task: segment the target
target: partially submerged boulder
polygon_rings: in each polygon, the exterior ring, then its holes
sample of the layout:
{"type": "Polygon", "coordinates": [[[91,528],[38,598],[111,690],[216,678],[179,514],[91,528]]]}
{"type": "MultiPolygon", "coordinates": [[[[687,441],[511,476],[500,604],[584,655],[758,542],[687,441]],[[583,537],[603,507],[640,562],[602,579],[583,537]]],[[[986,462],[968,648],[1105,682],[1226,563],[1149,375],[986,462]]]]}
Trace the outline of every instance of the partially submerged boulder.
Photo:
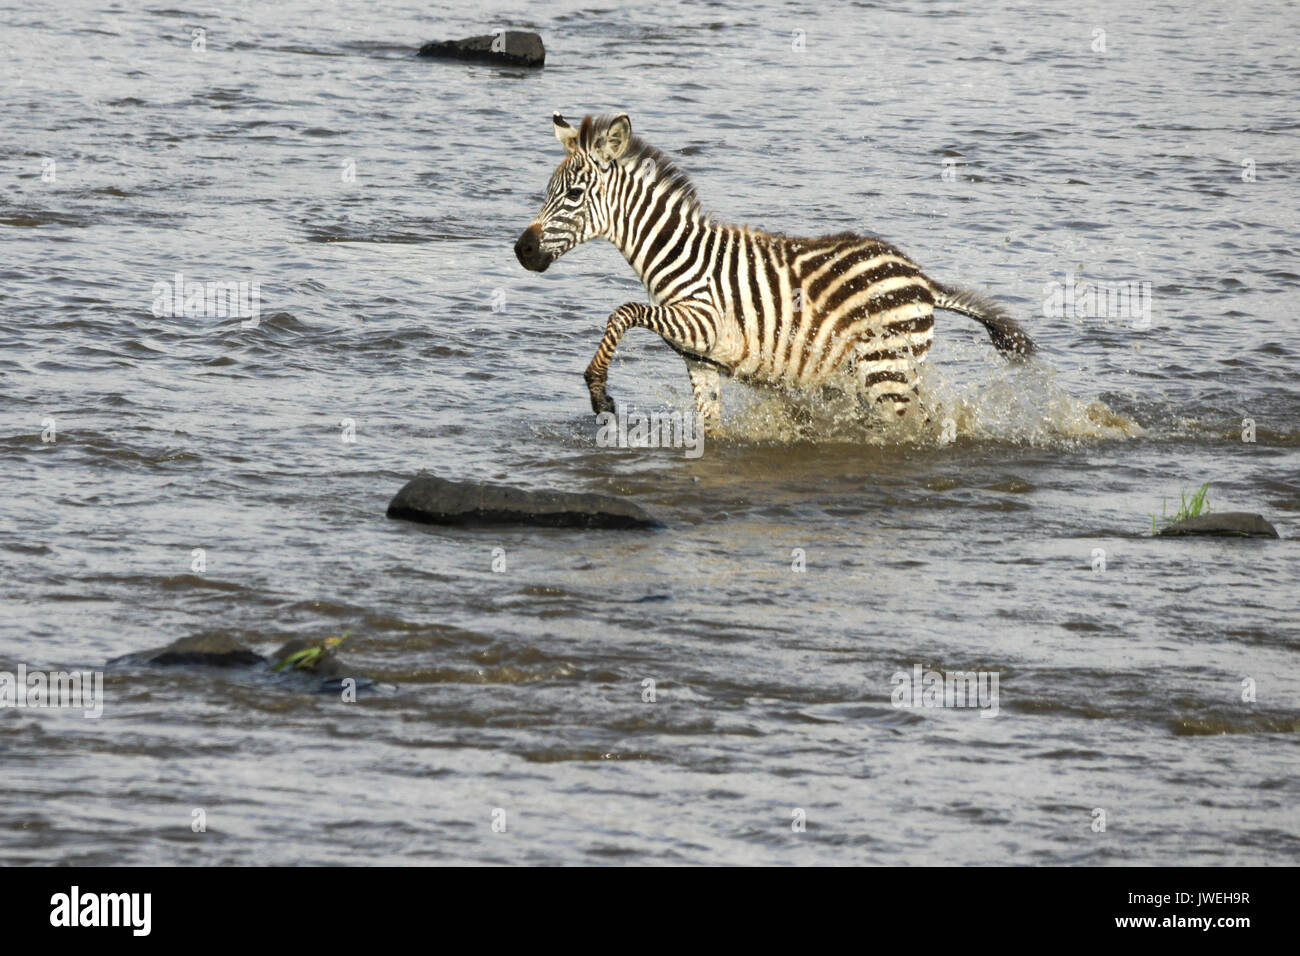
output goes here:
{"type": "Polygon", "coordinates": [[[122,664],[136,666],[203,666],[280,671],[296,680],[306,678],[315,682],[317,692],[330,693],[342,689],[346,680],[353,679],[352,691],[376,687],[372,680],[348,669],[332,651],[338,639],[322,641],[293,640],[286,643],[269,658],[263,657],[228,635],[198,635],[179,639],[164,647],[122,656],[109,661],[110,665],[122,664]]]}
{"type": "Polygon", "coordinates": [[[416,55],[425,58],[453,59],[531,67],[544,66],[545,52],[541,37],[537,33],[508,30],[459,40],[443,41],[431,41],[422,45],[416,55]]]}
{"type": "Polygon", "coordinates": [[[1263,538],[1279,538],[1279,534],[1273,526],[1259,514],[1240,512],[1225,512],[1204,514],[1176,521],[1159,530],[1158,534],[1164,536],[1195,535],[1256,537],[1263,538]]]}
{"type": "Polygon", "coordinates": [[[165,647],[136,653],[117,658],[108,663],[144,664],[157,666],[200,665],[223,667],[232,667],[264,664],[264,659],[234,638],[223,634],[206,634],[180,638],[165,647]]]}
{"type": "Polygon", "coordinates": [[[659,523],[639,506],[623,499],[599,494],[550,491],[531,491],[514,487],[469,481],[457,482],[422,473],[403,486],[388,504],[388,518],[443,525],[516,524],[557,527],[634,529],[658,527],[659,523]]]}

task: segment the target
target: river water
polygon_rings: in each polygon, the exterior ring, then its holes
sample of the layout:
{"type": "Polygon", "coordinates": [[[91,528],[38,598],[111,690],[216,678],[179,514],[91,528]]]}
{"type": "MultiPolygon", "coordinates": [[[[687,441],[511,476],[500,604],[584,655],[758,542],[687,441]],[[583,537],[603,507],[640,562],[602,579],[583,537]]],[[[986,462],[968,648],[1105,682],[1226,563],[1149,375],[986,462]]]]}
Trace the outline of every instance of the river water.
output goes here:
{"type": "MultiPolygon", "coordinates": [[[[1293,864],[1300,861],[1300,601],[1300,429],[1297,425],[1300,21],[1294,5],[906,3],[484,6],[289,2],[274,4],[9,3],[0,8],[0,183],[0,669],[104,669],[104,713],[0,708],[0,860],[21,863],[1293,864]],[[858,425],[849,412],[724,385],[725,426],[694,459],[679,448],[598,448],[582,375],[612,309],[645,293],[611,245],[583,246],[540,275],[522,271],[511,252],[561,154],[549,115],[625,110],[642,136],[679,159],[718,218],[798,235],[861,230],[894,240],[939,281],[982,288],[1012,308],[1042,346],[1037,362],[1009,368],[970,320],[940,312],[927,386],[946,410],[947,433],[902,435],[858,425]],[[420,468],[448,477],[627,495],[665,522],[657,532],[429,528],[385,519],[388,498],[420,468]],[[104,665],[184,636],[231,635],[257,650],[348,633],[339,654],[373,682],[354,703],[253,670],[104,665]],[[1212,509],[1263,512],[1282,541],[1152,539],[1152,516],[1208,481],[1212,509]],[[549,62],[535,71],[413,59],[420,41],[484,33],[500,25],[541,32],[549,62]],[[915,670],[996,677],[996,707],[894,706],[896,679],[915,670]],[[259,322],[155,308],[178,272],[185,282],[257,282],[259,322]],[[1134,287],[1139,315],[1057,313],[1051,282],[1134,287]]],[[[610,391],[630,409],[666,412],[690,408],[681,360],[643,330],[629,334],[610,371],[610,391]]]]}

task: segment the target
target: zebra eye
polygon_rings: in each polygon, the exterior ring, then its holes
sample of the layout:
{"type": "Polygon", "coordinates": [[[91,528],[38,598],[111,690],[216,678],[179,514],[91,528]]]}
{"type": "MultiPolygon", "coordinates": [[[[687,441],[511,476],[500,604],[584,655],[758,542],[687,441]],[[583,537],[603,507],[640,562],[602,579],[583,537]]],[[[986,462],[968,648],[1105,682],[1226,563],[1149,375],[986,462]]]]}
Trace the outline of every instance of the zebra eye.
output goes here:
{"type": "Polygon", "coordinates": [[[576,200],[582,197],[584,190],[582,186],[576,186],[571,188],[570,188],[566,194],[566,198],[572,200],[576,200]]]}

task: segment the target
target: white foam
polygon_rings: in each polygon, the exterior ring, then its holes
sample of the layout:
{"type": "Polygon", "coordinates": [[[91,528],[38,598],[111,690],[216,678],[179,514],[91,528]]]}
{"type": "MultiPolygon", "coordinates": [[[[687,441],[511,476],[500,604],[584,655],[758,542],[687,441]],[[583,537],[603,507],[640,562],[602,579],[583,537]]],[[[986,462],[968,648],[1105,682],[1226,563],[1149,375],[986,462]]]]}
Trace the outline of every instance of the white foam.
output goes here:
{"type": "Polygon", "coordinates": [[[1135,420],[1110,409],[1101,399],[1078,399],[1057,383],[1055,371],[1043,362],[1033,361],[987,369],[978,381],[961,384],[948,380],[934,364],[923,367],[919,380],[922,404],[928,411],[928,421],[915,414],[899,420],[892,412],[872,414],[856,400],[849,377],[836,385],[834,392],[790,393],[730,386],[726,399],[735,410],[724,418],[718,438],[740,441],[795,441],[938,445],[959,440],[1004,441],[1030,445],[1047,445],[1073,439],[1127,439],[1146,433],[1135,420]]]}

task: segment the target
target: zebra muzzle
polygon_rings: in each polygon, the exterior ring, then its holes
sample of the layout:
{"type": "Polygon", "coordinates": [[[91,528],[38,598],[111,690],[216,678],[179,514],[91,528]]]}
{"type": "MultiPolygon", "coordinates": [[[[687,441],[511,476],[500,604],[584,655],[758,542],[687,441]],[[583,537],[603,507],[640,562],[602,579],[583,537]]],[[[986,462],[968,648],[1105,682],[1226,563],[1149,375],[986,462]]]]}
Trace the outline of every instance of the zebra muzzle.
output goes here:
{"type": "Polygon", "coordinates": [[[552,257],[541,249],[540,234],[542,230],[534,223],[525,230],[515,244],[514,250],[519,262],[528,270],[538,272],[544,272],[552,261],[552,257]]]}

